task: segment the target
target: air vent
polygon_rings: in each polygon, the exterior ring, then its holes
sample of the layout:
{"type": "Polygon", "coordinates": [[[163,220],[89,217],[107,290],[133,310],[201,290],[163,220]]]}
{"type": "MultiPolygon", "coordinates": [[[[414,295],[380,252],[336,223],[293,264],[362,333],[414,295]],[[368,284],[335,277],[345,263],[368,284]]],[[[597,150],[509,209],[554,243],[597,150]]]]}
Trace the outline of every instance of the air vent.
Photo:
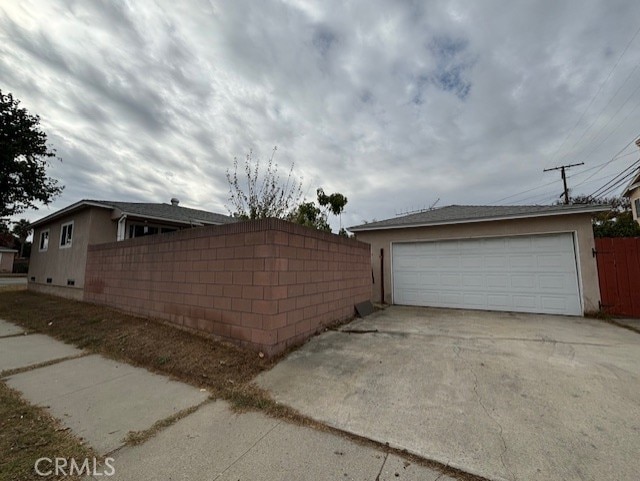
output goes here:
{"type": "Polygon", "coordinates": [[[30,279],[32,282],[35,282],[36,279],[35,276],[31,276],[30,279]]]}

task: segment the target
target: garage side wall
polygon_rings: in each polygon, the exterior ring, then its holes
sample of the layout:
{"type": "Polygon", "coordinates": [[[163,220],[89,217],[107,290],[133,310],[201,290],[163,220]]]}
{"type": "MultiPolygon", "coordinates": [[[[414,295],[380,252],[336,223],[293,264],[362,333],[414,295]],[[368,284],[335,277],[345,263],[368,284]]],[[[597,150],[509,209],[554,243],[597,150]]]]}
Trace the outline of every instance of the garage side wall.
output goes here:
{"type": "Polygon", "coordinates": [[[590,213],[521,219],[493,221],[414,228],[392,229],[357,233],[357,239],[371,245],[371,265],[373,274],[372,295],[373,302],[381,302],[381,278],[384,277],[384,302],[392,304],[391,246],[392,242],[401,242],[447,240],[537,234],[545,234],[567,232],[576,232],[578,263],[582,293],[582,299],[585,312],[599,309],[600,296],[596,260],[591,253],[595,246],[590,213]],[[384,275],[382,276],[380,252],[384,248],[384,275]]]}
{"type": "Polygon", "coordinates": [[[181,326],[215,335],[268,354],[278,353],[290,345],[304,340],[329,323],[353,317],[355,304],[369,299],[371,290],[370,252],[367,244],[274,219],[198,228],[166,234],[139,238],[114,243],[89,246],[84,296],[85,301],[108,305],[136,314],[164,319],[181,326]]]}

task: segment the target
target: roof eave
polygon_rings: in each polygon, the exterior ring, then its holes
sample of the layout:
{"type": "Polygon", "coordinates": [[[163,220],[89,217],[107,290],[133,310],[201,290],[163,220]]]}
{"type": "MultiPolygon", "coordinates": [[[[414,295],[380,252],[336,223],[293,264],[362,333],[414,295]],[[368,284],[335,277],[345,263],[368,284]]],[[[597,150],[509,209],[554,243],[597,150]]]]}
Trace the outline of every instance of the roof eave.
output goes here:
{"type": "Polygon", "coordinates": [[[167,217],[154,216],[126,211],[122,211],[122,214],[128,217],[144,219],[159,221],[170,222],[178,224],[195,226],[214,225],[221,225],[222,223],[215,222],[211,221],[207,221],[200,219],[190,219],[188,220],[171,218],[167,217]]]}
{"type": "Polygon", "coordinates": [[[75,203],[49,215],[32,223],[31,223],[30,227],[34,228],[52,221],[60,217],[68,214],[80,209],[81,208],[89,206],[109,209],[113,209],[114,207],[110,205],[92,201],[81,200],[75,203]]]}
{"type": "Polygon", "coordinates": [[[470,219],[464,219],[449,221],[423,222],[398,225],[365,227],[367,226],[357,226],[353,228],[347,228],[351,232],[360,232],[409,228],[449,225],[484,222],[494,221],[522,219],[538,217],[544,217],[560,215],[585,214],[605,211],[610,210],[611,206],[604,205],[585,209],[580,209],[564,211],[558,211],[539,213],[533,213],[521,215],[476,218],[470,219]]]}
{"type": "Polygon", "coordinates": [[[626,197],[630,196],[632,191],[638,188],[640,188],[640,182],[638,182],[628,186],[624,191],[622,195],[626,197]]]}

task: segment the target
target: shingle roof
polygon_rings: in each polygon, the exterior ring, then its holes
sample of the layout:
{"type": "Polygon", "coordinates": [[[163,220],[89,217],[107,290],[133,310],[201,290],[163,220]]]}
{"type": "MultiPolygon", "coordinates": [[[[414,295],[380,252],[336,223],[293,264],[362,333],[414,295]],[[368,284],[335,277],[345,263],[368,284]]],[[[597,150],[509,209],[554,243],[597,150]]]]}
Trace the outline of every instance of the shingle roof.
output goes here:
{"type": "Polygon", "coordinates": [[[201,210],[189,208],[163,203],[137,203],[113,201],[95,200],[87,201],[111,206],[131,215],[138,215],[142,217],[150,217],[186,223],[195,222],[210,224],[223,224],[236,222],[236,219],[222,214],[201,210]]]}
{"type": "Polygon", "coordinates": [[[608,210],[610,206],[576,204],[572,205],[540,205],[518,206],[487,206],[465,205],[452,205],[375,222],[349,227],[350,231],[376,230],[461,223],[476,222],[501,219],[535,217],[576,213],[587,213],[608,210]]]}
{"type": "Polygon", "coordinates": [[[117,209],[128,215],[158,220],[170,221],[185,224],[225,224],[238,221],[235,218],[221,214],[207,211],[189,208],[163,203],[141,203],[99,200],[91,200],[85,199],[66,207],[32,223],[32,227],[44,224],[58,217],[88,206],[99,207],[110,209],[117,209]]]}

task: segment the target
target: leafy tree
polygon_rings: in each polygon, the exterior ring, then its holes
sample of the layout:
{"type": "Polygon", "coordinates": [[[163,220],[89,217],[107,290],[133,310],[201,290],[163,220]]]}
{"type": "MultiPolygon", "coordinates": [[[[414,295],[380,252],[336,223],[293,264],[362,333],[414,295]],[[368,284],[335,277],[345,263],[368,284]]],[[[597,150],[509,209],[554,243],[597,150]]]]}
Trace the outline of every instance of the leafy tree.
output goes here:
{"type": "Polygon", "coordinates": [[[16,244],[16,239],[10,230],[9,226],[4,222],[0,219],[0,247],[5,247],[13,249],[16,244]]]}
{"type": "Polygon", "coordinates": [[[594,223],[594,237],[640,237],[640,224],[634,220],[631,211],[619,212],[615,217],[602,221],[594,223]]]}
{"type": "Polygon", "coordinates": [[[298,207],[289,217],[288,220],[295,223],[320,230],[331,232],[331,228],[327,221],[327,215],[321,209],[316,206],[314,202],[303,202],[298,207]]]}
{"type": "Polygon", "coordinates": [[[48,158],[55,156],[55,151],[49,149],[46,144],[47,136],[39,127],[40,119],[37,115],[30,115],[26,109],[18,107],[20,102],[9,93],[5,95],[0,89],[0,219],[22,212],[28,208],[35,207],[37,201],[46,205],[60,194],[63,188],[56,180],[47,176],[46,171],[48,164],[48,158]]]}
{"type": "MultiPolygon", "coordinates": [[[[347,198],[343,195],[339,193],[334,193],[327,196],[322,188],[318,188],[316,192],[317,194],[317,202],[320,207],[316,206],[314,202],[302,202],[295,211],[289,216],[289,220],[293,222],[329,232],[331,232],[331,228],[328,222],[328,214],[330,213],[339,216],[343,211],[347,203],[347,198]]],[[[340,227],[339,235],[347,235],[347,231],[340,227]]]]}
{"type": "Polygon", "coordinates": [[[20,245],[20,257],[22,258],[24,255],[24,249],[26,241],[30,234],[32,229],[29,221],[25,219],[21,219],[15,223],[12,233],[18,238],[20,245]]]}
{"type": "Polygon", "coordinates": [[[339,217],[340,221],[340,231],[343,231],[341,215],[344,210],[346,205],[348,201],[347,197],[339,193],[335,193],[328,195],[325,194],[322,188],[318,188],[317,193],[318,203],[327,210],[334,215],[339,217]]]}
{"type": "Polygon", "coordinates": [[[285,181],[281,181],[278,171],[278,165],[273,162],[277,147],[275,147],[263,173],[261,172],[259,159],[254,160],[252,150],[246,155],[243,166],[239,165],[238,159],[234,157],[233,172],[227,170],[226,177],[229,184],[229,201],[232,207],[226,206],[231,215],[243,219],[259,219],[273,217],[285,219],[289,217],[296,208],[302,196],[301,184],[293,175],[293,164],[285,181]]]}
{"type": "Polygon", "coordinates": [[[599,212],[594,215],[594,223],[593,228],[595,237],[635,237],[640,236],[640,225],[633,218],[630,199],[626,197],[620,197],[598,198],[594,199],[587,196],[578,196],[570,200],[572,204],[608,205],[612,208],[603,212],[599,212]]]}

